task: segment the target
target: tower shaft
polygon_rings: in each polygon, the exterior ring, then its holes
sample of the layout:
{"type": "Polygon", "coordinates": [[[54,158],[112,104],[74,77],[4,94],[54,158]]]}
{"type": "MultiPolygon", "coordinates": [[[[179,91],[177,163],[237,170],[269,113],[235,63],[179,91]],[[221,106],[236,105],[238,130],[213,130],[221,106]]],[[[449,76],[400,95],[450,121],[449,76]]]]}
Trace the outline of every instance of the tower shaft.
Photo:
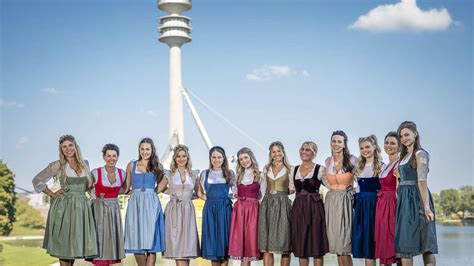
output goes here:
{"type": "Polygon", "coordinates": [[[184,131],[183,112],[182,89],[181,58],[181,45],[170,45],[169,78],[169,141],[172,141],[176,135],[178,143],[172,143],[175,144],[184,144],[184,131]]]}

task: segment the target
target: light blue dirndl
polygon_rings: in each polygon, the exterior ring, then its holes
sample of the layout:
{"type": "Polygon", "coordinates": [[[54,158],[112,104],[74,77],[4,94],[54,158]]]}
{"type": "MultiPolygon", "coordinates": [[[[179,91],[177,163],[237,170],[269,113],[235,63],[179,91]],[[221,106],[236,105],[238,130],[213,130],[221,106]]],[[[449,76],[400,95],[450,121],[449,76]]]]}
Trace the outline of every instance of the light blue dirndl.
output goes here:
{"type": "Polygon", "coordinates": [[[136,167],[137,161],[134,161],[132,168],[132,193],[129,199],[126,213],[125,226],[125,241],[124,245],[126,253],[161,252],[165,250],[165,235],[164,218],[160,201],[157,194],[154,190],[156,182],[156,178],[151,172],[143,173],[136,172],[136,167]]]}

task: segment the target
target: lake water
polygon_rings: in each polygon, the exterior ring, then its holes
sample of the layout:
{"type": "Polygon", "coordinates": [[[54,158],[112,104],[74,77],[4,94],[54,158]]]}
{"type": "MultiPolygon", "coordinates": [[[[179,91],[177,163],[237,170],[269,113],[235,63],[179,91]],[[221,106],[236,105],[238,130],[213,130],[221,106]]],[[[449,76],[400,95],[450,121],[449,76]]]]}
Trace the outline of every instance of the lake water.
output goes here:
{"type": "MultiPolygon", "coordinates": [[[[442,266],[447,265],[474,265],[474,225],[455,226],[437,225],[437,232],[439,249],[439,253],[436,257],[438,265],[442,266]]],[[[20,246],[40,246],[42,242],[41,240],[23,240],[19,241],[9,241],[9,244],[14,244],[20,246]]],[[[337,264],[336,257],[333,255],[327,255],[325,258],[325,265],[332,266],[337,264]]],[[[210,265],[210,262],[202,259],[192,260],[191,265],[210,265]]],[[[129,255],[121,265],[136,265],[133,256],[129,255]]],[[[175,265],[173,261],[159,258],[156,264],[159,265],[175,265]]],[[[364,265],[364,261],[361,259],[354,259],[354,266],[364,265]]],[[[415,258],[415,265],[422,265],[421,255],[415,258]]],[[[81,261],[77,261],[74,265],[89,265],[91,264],[81,261]]],[[[298,265],[298,259],[293,257],[291,265],[298,265]]],[[[275,264],[279,266],[279,256],[275,256],[275,264]]],[[[230,261],[229,265],[240,265],[239,262],[230,261]]],[[[262,261],[258,262],[255,262],[251,265],[262,265],[262,261]]]]}

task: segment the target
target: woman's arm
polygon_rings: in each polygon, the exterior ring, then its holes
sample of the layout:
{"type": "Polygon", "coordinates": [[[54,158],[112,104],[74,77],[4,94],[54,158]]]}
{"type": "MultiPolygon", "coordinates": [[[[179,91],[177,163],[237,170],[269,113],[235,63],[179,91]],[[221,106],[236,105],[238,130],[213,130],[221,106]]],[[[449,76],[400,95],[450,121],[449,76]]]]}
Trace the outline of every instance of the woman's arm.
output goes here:
{"type": "MultiPolygon", "coordinates": [[[[59,173],[59,169],[60,165],[58,160],[54,162],[50,163],[46,168],[41,171],[33,178],[32,183],[34,188],[37,193],[42,192],[47,188],[47,184],[53,177],[59,173]]],[[[47,191],[52,191],[48,189],[47,191]]]]}
{"type": "Polygon", "coordinates": [[[94,187],[95,183],[96,183],[96,179],[94,175],[92,175],[89,165],[89,163],[86,159],[85,161],[84,159],[85,167],[84,171],[86,171],[90,177],[89,179],[88,177],[88,191],[91,192],[94,187]]]}
{"type": "Polygon", "coordinates": [[[420,150],[416,152],[417,169],[418,179],[418,187],[420,191],[421,198],[423,203],[425,215],[429,222],[434,220],[434,215],[430,207],[429,194],[427,184],[427,175],[429,171],[429,156],[427,152],[423,150],[420,150]]]}
{"type": "Polygon", "coordinates": [[[124,194],[129,194],[130,192],[132,181],[132,169],[133,161],[131,161],[127,166],[126,171],[126,175],[125,190],[124,194]]]}
{"type": "Polygon", "coordinates": [[[291,166],[289,170],[287,170],[291,172],[288,173],[289,183],[288,192],[289,194],[293,194],[295,191],[294,180],[293,182],[294,175],[294,171],[295,167],[291,166]]]}
{"type": "Polygon", "coordinates": [[[157,185],[156,191],[158,194],[162,192],[163,192],[168,189],[168,180],[164,175],[163,177],[159,183],[157,185]]]}
{"type": "Polygon", "coordinates": [[[324,187],[329,188],[329,184],[327,180],[326,174],[326,170],[325,166],[323,166],[321,165],[319,169],[318,176],[318,178],[322,183],[324,187]]]}
{"type": "Polygon", "coordinates": [[[202,171],[198,180],[197,179],[198,186],[197,195],[200,199],[205,200],[207,199],[203,187],[204,180],[204,176],[206,171],[202,171]]]}
{"type": "Polygon", "coordinates": [[[238,194],[237,179],[237,177],[231,169],[230,172],[231,176],[230,180],[230,184],[231,188],[232,198],[237,198],[238,194]]]}
{"type": "Polygon", "coordinates": [[[260,173],[260,183],[259,181],[260,187],[260,194],[258,198],[261,201],[263,198],[266,192],[267,183],[266,180],[266,175],[265,175],[262,173],[260,173]]]}

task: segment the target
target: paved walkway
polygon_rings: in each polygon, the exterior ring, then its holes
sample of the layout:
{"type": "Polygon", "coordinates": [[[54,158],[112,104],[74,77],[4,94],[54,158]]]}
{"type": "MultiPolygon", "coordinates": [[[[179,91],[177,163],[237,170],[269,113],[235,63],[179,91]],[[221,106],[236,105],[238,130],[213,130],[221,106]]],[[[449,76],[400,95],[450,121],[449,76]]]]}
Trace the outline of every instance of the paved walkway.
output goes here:
{"type": "Polygon", "coordinates": [[[6,241],[23,240],[35,240],[42,239],[45,237],[43,236],[10,236],[8,237],[0,237],[0,241],[6,241]]]}

